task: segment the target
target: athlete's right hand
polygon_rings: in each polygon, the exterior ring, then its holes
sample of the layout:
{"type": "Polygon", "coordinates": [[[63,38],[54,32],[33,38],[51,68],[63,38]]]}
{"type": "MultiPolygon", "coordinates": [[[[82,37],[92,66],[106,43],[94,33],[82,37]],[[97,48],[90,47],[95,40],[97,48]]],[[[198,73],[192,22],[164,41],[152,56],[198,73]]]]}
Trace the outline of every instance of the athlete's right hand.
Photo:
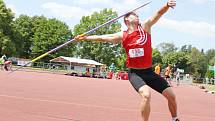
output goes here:
{"type": "Polygon", "coordinates": [[[80,41],[88,39],[87,38],[87,36],[83,35],[85,36],[81,35],[79,35],[74,38],[76,41],[80,41]]]}
{"type": "Polygon", "coordinates": [[[176,5],[176,0],[168,0],[167,5],[169,7],[174,8],[176,5]]]}

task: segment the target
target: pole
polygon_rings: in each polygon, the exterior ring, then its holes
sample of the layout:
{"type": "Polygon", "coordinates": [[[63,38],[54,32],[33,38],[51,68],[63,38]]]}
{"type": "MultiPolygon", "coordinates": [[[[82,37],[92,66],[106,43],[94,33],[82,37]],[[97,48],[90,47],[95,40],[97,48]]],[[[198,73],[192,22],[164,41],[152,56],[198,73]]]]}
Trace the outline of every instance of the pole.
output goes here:
{"type": "MultiPolygon", "coordinates": [[[[124,14],[109,21],[108,21],[105,23],[101,25],[99,25],[99,26],[84,33],[79,36],[84,36],[93,32],[105,26],[110,24],[124,16],[130,12],[135,11],[149,4],[150,3],[152,2],[150,1],[148,2],[147,2],[140,6],[132,10],[127,12],[124,14]]],[[[48,55],[54,52],[67,45],[73,42],[75,40],[74,38],[70,40],[65,43],[60,45],[53,49],[43,54],[32,60],[26,64],[17,68],[14,70],[9,73],[13,73],[13,72],[18,70],[29,64],[30,64],[48,55]]]]}

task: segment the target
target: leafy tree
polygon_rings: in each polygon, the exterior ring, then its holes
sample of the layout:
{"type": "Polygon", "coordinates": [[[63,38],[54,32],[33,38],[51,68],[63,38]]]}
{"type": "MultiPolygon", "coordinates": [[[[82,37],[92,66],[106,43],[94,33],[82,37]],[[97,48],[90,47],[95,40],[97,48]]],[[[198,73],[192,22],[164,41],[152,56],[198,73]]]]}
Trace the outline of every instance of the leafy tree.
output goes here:
{"type": "MultiPolygon", "coordinates": [[[[37,57],[46,52],[64,43],[69,40],[72,36],[72,32],[70,31],[68,26],[64,23],[56,19],[49,19],[43,16],[37,16],[31,17],[24,15],[20,15],[13,23],[13,27],[16,34],[17,45],[19,46],[19,49],[17,49],[18,53],[18,57],[25,58],[33,58],[37,57]]],[[[59,56],[73,56],[74,45],[71,44],[54,53],[53,53],[46,57],[41,60],[45,61],[48,61],[53,58],[59,56]]]]}
{"type": "MultiPolygon", "coordinates": [[[[110,63],[114,63],[117,65],[121,64],[123,62],[117,61],[117,59],[120,55],[124,53],[121,48],[121,46],[120,44],[114,45],[110,43],[105,43],[89,42],[83,41],[79,43],[78,42],[76,54],[79,57],[83,58],[92,59],[108,65],[112,64],[110,63]]],[[[76,25],[74,28],[74,34],[77,35],[81,34],[94,28],[116,17],[117,15],[117,13],[112,11],[111,9],[105,9],[99,12],[95,12],[90,16],[83,16],[81,20],[80,19],[80,24],[76,25]]],[[[100,35],[107,34],[111,34],[117,32],[119,32],[121,27],[120,23],[117,20],[116,22],[101,28],[93,33],[92,34],[100,35]]]]}
{"type": "Polygon", "coordinates": [[[193,49],[192,47],[191,53],[189,55],[189,61],[191,64],[190,70],[194,75],[196,77],[204,77],[207,70],[207,65],[206,58],[203,52],[202,54],[198,49],[194,47],[193,49]]]}
{"type": "Polygon", "coordinates": [[[120,70],[125,70],[123,71],[127,70],[125,62],[126,62],[126,57],[125,50],[122,48],[121,47],[120,53],[118,57],[116,57],[117,69],[120,70]]]}
{"type": "Polygon", "coordinates": [[[162,63],[162,58],[161,54],[159,50],[155,48],[155,50],[154,48],[152,53],[153,59],[153,65],[157,64],[158,63],[162,63]]]}
{"type": "Polygon", "coordinates": [[[183,45],[181,48],[180,52],[181,50],[181,52],[190,53],[192,48],[192,45],[183,45]]]}
{"type": "Polygon", "coordinates": [[[30,17],[26,15],[20,15],[13,23],[13,27],[16,34],[15,37],[16,35],[17,44],[18,48],[17,49],[17,56],[23,58],[29,58],[31,54],[32,50],[31,51],[32,47],[32,39],[34,35],[34,32],[32,28],[33,28],[33,25],[31,17],[30,17]]]}
{"type": "MultiPolygon", "coordinates": [[[[215,50],[213,49],[211,49],[207,51],[206,54],[207,59],[210,59],[208,63],[209,66],[215,66],[215,50]]],[[[212,70],[207,69],[206,76],[206,77],[210,78],[214,78],[214,71],[212,70]]]]}
{"type": "Polygon", "coordinates": [[[0,42],[1,50],[2,54],[1,52],[2,55],[5,54],[8,56],[14,55],[12,54],[16,51],[15,46],[15,45],[12,41],[8,36],[1,35],[1,32],[0,34],[1,38],[0,36],[0,42]]]}
{"type": "Polygon", "coordinates": [[[214,71],[212,70],[207,70],[206,74],[204,75],[209,78],[209,79],[214,78],[214,71]]]}
{"type": "MultiPolygon", "coordinates": [[[[208,51],[207,49],[205,56],[206,54],[207,63],[210,63],[210,60],[214,58],[215,58],[215,49],[209,49],[208,51]]],[[[214,60],[214,62],[215,62],[215,61],[214,60]]]]}
{"type": "MultiPolygon", "coordinates": [[[[32,45],[32,52],[31,57],[34,58],[56,47],[64,43],[73,36],[71,32],[66,24],[56,19],[48,19],[42,16],[38,17],[39,16],[36,16],[32,18],[33,29],[34,35],[32,39],[31,37],[32,45]]],[[[43,59],[41,59],[47,61],[58,56],[63,56],[61,55],[68,56],[72,56],[74,47],[73,45],[67,45],[69,46],[65,47],[58,51],[50,55],[43,59]]]]}
{"type": "Polygon", "coordinates": [[[210,58],[209,65],[213,66],[214,64],[215,66],[215,55],[211,60],[210,58]]]}
{"type": "Polygon", "coordinates": [[[168,54],[164,55],[162,60],[164,64],[165,65],[167,66],[169,64],[173,65],[177,68],[184,69],[186,74],[187,70],[188,71],[187,67],[189,66],[188,60],[188,56],[187,58],[186,53],[182,52],[169,52],[171,53],[166,53],[168,54]]]}
{"type": "Polygon", "coordinates": [[[12,39],[13,31],[11,27],[11,23],[14,17],[14,16],[11,10],[7,8],[6,7],[6,6],[3,1],[4,0],[0,0],[0,54],[3,55],[1,54],[5,54],[9,56],[10,56],[14,53],[16,49],[15,48],[15,44],[12,39]]]}
{"type": "Polygon", "coordinates": [[[175,51],[179,48],[175,47],[176,46],[172,43],[160,43],[157,47],[157,49],[162,53],[160,54],[164,55],[171,52],[177,52],[175,51]]]}
{"type": "MultiPolygon", "coordinates": [[[[214,78],[214,70],[209,70],[209,68],[208,68],[205,76],[209,78],[214,78]]],[[[211,66],[215,66],[215,56],[210,60],[208,65],[211,66]]]]}

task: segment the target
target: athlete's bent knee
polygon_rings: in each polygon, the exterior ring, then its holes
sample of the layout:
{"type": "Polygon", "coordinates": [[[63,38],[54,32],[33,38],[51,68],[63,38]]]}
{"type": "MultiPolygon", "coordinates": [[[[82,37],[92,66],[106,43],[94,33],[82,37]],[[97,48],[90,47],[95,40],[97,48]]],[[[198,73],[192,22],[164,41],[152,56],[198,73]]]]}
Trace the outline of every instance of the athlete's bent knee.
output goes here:
{"type": "Polygon", "coordinates": [[[139,90],[139,94],[140,94],[143,100],[150,100],[151,96],[150,91],[146,90],[148,91],[144,90],[139,90]]]}

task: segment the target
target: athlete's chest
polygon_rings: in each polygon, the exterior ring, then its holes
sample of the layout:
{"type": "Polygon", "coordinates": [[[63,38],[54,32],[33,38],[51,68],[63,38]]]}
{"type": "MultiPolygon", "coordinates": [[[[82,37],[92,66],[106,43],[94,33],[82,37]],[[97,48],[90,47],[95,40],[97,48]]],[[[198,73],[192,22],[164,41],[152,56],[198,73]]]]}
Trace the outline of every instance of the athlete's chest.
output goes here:
{"type": "Polygon", "coordinates": [[[151,39],[150,35],[143,31],[134,31],[133,33],[129,34],[125,33],[124,36],[123,45],[124,47],[133,46],[145,46],[143,45],[147,44],[148,41],[151,41],[151,39]]]}

